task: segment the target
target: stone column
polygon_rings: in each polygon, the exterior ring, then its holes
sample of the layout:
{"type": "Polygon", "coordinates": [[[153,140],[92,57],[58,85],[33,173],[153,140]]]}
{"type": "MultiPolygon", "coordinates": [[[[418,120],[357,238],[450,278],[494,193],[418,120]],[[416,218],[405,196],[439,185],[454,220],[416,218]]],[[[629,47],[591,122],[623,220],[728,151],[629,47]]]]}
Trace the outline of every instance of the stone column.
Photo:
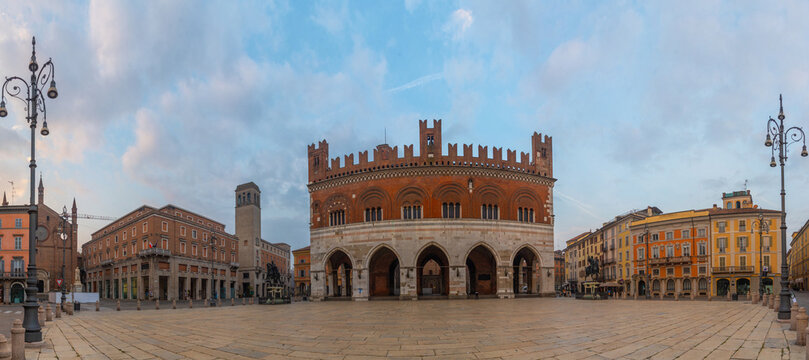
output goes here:
{"type": "Polygon", "coordinates": [[[191,281],[190,276],[187,276],[190,274],[185,274],[188,275],[184,277],[184,290],[187,291],[189,295],[189,299],[193,299],[194,297],[190,290],[192,288],[190,287],[191,281]]]}
{"type": "Polygon", "coordinates": [[[352,274],[353,279],[352,282],[352,296],[353,300],[358,301],[367,301],[369,298],[369,291],[370,287],[369,274],[370,272],[365,269],[361,269],[353,269],[352,274]]]}
{"type": "Polygon", "coordinates": [[[415,290],[416,290],[415,269],[411,267],[404,267],[400,265],[399,271],[400,275],[400,300],[407,300],[411,299],[415,300],[417,297],[415,290]]]}
{"type": "Polygon", "coordinates": [[[204,294],[200,291],[202,291],[202,282],[200,276],[193,280],[196,281],[196,285],[195,294],[193,295],[194,299],[199,300],[203,299],[204,294]]]}
{"type": "Polygon", "coordinates": [[[170,267],[170,272],[168,284],[169,288],[167,294],[168,301],[169,300],[179,299],[179,274],[178,265],[175,259],[171,258],[169,261],[170,267]]]}
{"type": "Polygon", "coordinates": [[[466,286],[467,270],[466,266],[449,266],[449,298],[467,298],[466,290],[466,286]]]}
{"type": "MultiPolygon", "coordinates": [[[[504,294],[499,298],[513,298],[515,297],[513,280],[515,276],[519,276],[519,274],[515,272],[514,266],[505,265],[507,266],[500,266],[498,271],[499,275],[497,276],[503,278],[503,285],[504,294]]],[[[500,284],[497,285],[500,290],[500,284]]],[[[498,289],[498,294],[500,292],[498,289]]]]}
{"type": "Polygon", "coordinates": [[[140,270],[138,270],[137,277],[137,294],[135,294],[135,299],[140,299],[144,296],[141,295],[144,294],[144,282],[140,270]]]}

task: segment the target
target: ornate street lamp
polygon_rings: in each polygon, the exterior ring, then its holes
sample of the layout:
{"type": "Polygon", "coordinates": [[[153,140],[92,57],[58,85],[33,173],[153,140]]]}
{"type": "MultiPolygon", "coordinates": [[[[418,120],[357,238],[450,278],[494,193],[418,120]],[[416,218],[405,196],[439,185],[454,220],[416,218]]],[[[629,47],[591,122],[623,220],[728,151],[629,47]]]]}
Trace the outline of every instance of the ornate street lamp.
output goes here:
{"type": "Polygon", "coordinates": [[[23,326],[25,330],[25,342],[42,342],[41,328],[38,322],[37,282],[36,275],[36,251],[37,207],[34,196],[35,188],[35,171],[36,167],[35,154],[35,132],[37,125],[38,112],[42,112],[43,122],[40,132],[43,137],[48,135],[46,108],[43,94],[40,88],[49,83],[50,87],[47,91],[47,96],[54,100],[58,95],[54,78],[54,66],[50,58],[40,69],[36,59],[35,44],[35,38],[32,38],[32,55],[28,67],[31,73],[29,82],[18,76],[7,77],[0,91],[0,118],[8,115],[5,102],[5,94],[20,100],[25,103],[26,119],[31,130],[31,153],[29,165],[30,171],[29,237],[29,255],[28,274],[26,282],[26,299],[24,305],[24,315],[23,326]]]}
{"type": "Polygon", "coordinates": [[[803,158],[809,155],[805,142],[805,134],[801,127],[794,126],[785,130],[784,123],[785,116],[783,111],[782,96],[779,95],[779,108],[778,122],[770,117],[767,124],[767,133],[765,142],[765,146],[770,147],[772,155],[770,165],[772,168],[777,166],[774,155],[778,151],[781,174],[781,224],[780,228],[781,232],[781,277],[780,304],[778,312],[778,318],[783,320],[790,319],[790,294],[788,290],[788,269],[786,255],[786,232],[787,228],[786,224],[784,174],[784,165],[787,160],[788,146],[802,141],[803,145],[801,155],[803,158]]]}
{"type": "MultiPolygon", "coordinates": [[[[764,285],[763,280],[766,275],[763,268],[763,234],[769,234],[769,222],[764,220],[762,212],[759,212],[758,219],[753,222],[753,227],[751,227],[751,233],[754,232],[755,225],[758,224],[760,249],[759,250],[759,274],[760,272],[759,281],[759,296],[763,295],[764,289],[764,285]]],[[[769,252],[769,245],[768,250],[769,252]]]]}
{"type": "Polygon", "coordinates": [[[63,255],[61,273],[61,306],[63,306],[66,302],[65,285],[66,287],[65,274],[65,254],[66,242],[68,238],[67,222],[68,216],[66,206],[63,206],[62,219],[62,230],[60,235],[63,242],[63,255]]]}

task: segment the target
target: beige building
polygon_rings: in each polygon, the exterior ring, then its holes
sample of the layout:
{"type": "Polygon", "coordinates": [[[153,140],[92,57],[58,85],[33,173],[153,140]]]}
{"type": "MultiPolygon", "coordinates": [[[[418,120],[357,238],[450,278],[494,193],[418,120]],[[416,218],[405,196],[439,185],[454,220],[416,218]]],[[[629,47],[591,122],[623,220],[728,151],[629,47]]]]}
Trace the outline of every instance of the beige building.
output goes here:
{"type": "Polygon", "coordinates": [[[290,259],[291,249],[287,243],[272,243],[262,238],[261,217],[261,191],[254,182],[238,185],[235,191],[235,235],[240,241],[239,252],[240,266],[238,272],[238,291],[241,296],[265,296],[267,289],[266,279],[267,275],[267,265],[273,262],[277,266],[287,287],[292,288],[291,265],[290,259]]]}

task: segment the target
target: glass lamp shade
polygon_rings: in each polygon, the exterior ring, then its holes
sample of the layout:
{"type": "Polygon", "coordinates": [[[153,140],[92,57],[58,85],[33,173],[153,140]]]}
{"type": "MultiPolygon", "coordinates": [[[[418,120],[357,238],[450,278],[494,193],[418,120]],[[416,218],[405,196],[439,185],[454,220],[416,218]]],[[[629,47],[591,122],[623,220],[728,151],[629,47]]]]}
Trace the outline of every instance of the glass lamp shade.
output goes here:
{"type": "Polygon", "coordinates": [[[806,157],[809,156],[809,152],[807,152],[807,148],[805,144],[802,149],[801,155],[802,157],[806,157]]]}
{"type": "Polygon", "coordinates": [[[53,79],[50,84],[50,87],[47,92],[47,96],[52,99],[53,99],[57,98],[58,94],[58,92],[56,88],[55,82],[53,79]]]}
{"type": "Polygon", "coordinates": [[[770,136],[770,134],[767,134],[765,142],[765,146],[768,147],[772,146],[772,140],[770,136]]]}
{"type": "Polygon", "coordinates": [[[770,166],[772,167],[776,167],[776,165],[777,165],[775,161],[774,157],[775,156],[771,157],[771,161],[770,166]]]}
{"type": "Polygon", "coordinates": [[[47,122],[46,121],[42,123],[44,124],[43,125],[41,131],[41,135],[44,136],[45,136],[49,135],[49,131],[47,126],[47,122]]]}
{"type": "Polygon", "coordinates": [[[0,101],[0,117],[6,117],[8,113],[6,108],[5,105],[4,101],[0,101]]]}

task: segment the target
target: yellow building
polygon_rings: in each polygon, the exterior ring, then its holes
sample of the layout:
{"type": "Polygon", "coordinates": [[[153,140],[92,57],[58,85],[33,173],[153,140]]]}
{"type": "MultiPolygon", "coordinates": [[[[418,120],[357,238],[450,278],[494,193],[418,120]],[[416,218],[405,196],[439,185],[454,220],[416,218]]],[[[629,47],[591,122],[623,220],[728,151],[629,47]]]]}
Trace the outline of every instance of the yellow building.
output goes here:
{"type": "Polygon", "coordinates": [[[781,211],[761,209],[754,205],[749,190],[722,194],[725,208],[715,207],[709,210],[711,226],[711,291],[713,296],[727,296],[728,293],[745,295],[750,291],[758,292],[761,285],[766,293],[780,291],[780,225],[781,211]]]}
{"type": "Polygon", "coordinates": [[[809,245],[809,219],[800,230],[794,233],[790,245],[790,250],[788,256],[788,263],[790,271],[790,283],[799,290],[804,290],[809,288],[809,256],[807,248],[809,245]]]}
{"type": "Polygon", "coordinates": [[[630,224],[634,221],[641,220],[649,216],[653,216],[662,213],[657,207],[647,207],[647,209],[639,210],[633,210],[617,216],[611,221],[606,223],[602,226],[603,246],[604,255],[603,258],[603,268],[605,285],[617,291],[621,294],[631,292],[632,256],[632,243],[630,235],[630,224]]]}

